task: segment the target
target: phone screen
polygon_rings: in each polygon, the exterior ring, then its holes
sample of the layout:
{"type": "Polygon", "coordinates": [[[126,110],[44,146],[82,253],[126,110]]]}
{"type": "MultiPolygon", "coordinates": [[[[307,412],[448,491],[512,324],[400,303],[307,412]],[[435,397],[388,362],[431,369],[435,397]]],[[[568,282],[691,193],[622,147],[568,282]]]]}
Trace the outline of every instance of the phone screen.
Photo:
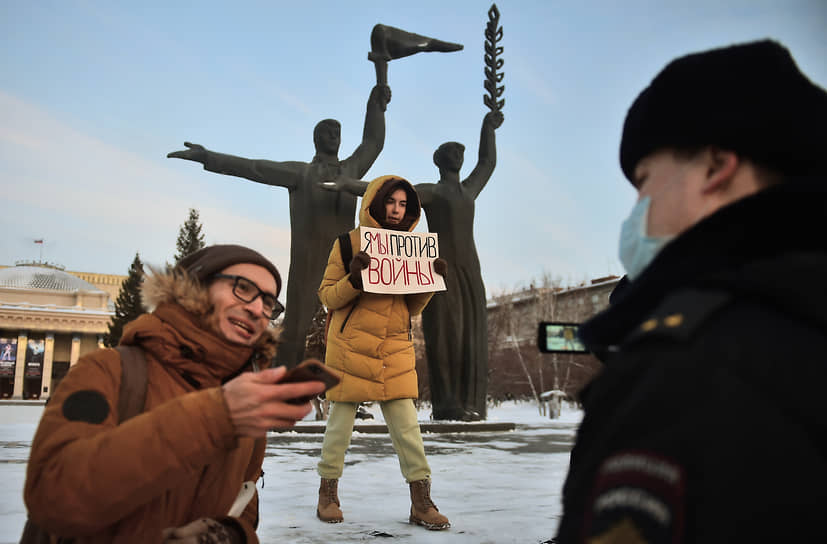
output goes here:
{"type": "Polygon", "coordinates": [[[579,339],[578,334],[579,324],[566,322],[540,322],[538,329],[538,347],[541,352],[546,353],[587,353],[589,352],[579,339]]]}

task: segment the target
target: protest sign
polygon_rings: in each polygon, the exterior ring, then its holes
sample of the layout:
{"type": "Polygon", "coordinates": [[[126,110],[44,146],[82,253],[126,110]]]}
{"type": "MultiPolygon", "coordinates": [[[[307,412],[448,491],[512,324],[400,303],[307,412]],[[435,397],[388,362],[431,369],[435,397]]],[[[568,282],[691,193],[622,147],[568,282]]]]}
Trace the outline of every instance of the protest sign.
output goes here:
{"type": "Polygon", "coordinates": [[[365,251],[371,258],[370,265],[361,272],[364,291],[373,293],[404,294],[446,290],[444,278],[433,270],[433,262],[439,255],[437,233],[426,233],[404,232],[362,226],[360,230],[360,250],[365,251]]]}

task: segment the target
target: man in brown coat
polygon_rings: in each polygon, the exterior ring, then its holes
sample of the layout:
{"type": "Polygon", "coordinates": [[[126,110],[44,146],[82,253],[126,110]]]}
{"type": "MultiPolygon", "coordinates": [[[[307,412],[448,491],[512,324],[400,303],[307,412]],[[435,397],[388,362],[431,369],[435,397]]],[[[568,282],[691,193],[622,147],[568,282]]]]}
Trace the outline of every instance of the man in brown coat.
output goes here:
{"type": "Polygon", "coordinates": [[[283,309],[277,298],[282,283],[275,265],[254,250],[234,245],[209,246],[183,259],[177,267],[148,276],[142,288],[144,303],[154,309],[125,326],[121,344],[141,347],[148,366],[145,411],[118,426],[118,395],[121,378],[121,358],[115,349],[101,349],[84,356],[71,368],[46,407],[33,442],[24,492],[30,518],[53,534],[83,542],[259,542],[255,532],[258,521],[258,501],[255,495],[236,513],[229,512],[246,481],[249,490],[261,474],[267,429],[292,425],[310,412],[310,402],[295,406],[287,400],[323,391],[321,382],[278,384],[286,370],[282,367],[257,371],[271,360],[277,346],[271,322],[283,309]]]}

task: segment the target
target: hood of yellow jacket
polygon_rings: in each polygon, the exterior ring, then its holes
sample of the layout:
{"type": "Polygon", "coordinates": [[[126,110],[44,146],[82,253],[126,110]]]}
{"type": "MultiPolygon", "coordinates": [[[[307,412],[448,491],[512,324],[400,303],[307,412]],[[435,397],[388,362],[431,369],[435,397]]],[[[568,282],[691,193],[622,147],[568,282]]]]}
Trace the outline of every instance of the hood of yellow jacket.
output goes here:
{"type": "Polygon", "coordinates": [[[421,215],[421,205],[417,194],[412,184],[402,177],[394,175],[385,175],[377,178],[370,182],[362,199],[359,216],[359,226],[378,228],[389,228],[382,224],[384,220],[384,200],[391,191],[402,187],[407,193],[407,205],[405,215],[398,230],[412,231],[418,223],[421,215]]]}

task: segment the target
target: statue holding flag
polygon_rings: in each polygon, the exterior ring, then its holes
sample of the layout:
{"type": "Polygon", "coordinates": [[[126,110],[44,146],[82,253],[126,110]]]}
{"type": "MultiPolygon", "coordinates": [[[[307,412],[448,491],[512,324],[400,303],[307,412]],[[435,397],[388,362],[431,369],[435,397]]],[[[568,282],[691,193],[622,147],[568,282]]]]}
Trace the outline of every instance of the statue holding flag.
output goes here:
{"type": "Polygon", "coordinates": [[[292,161],[284,162],[240,157],[216,152],[185,141],[186,150],[170,152],[166,157],[185,159],[201,163],[207,171],[248,179],[258,183],[287,188],[290,200],[291,243],[286,306],[282,343],[277,354],[277,363],[292,367],[303,359],[307,334],[318,305],[317,293],[330,249],[338,235],[353,229],[356,209],[356,196],[344,193],[332,193],[320,187],[320,182],[341,176],[360,179],[367,173],[384,146],[385,132],[384,112],[391,98],[391,91],[387,84],[387,62],[393,59],[429,51],[447,52],[462,49],[462,45],[436,40],[383,25],[376,25],[372,31],[369,58],[376,65],[377,81],[368,99],[362,142],[350,156],[340,161],[338,156],[341,126],[335,119],[326,119],[319,122],[314,129],[315,157],[309,162],[292,161]]]}

